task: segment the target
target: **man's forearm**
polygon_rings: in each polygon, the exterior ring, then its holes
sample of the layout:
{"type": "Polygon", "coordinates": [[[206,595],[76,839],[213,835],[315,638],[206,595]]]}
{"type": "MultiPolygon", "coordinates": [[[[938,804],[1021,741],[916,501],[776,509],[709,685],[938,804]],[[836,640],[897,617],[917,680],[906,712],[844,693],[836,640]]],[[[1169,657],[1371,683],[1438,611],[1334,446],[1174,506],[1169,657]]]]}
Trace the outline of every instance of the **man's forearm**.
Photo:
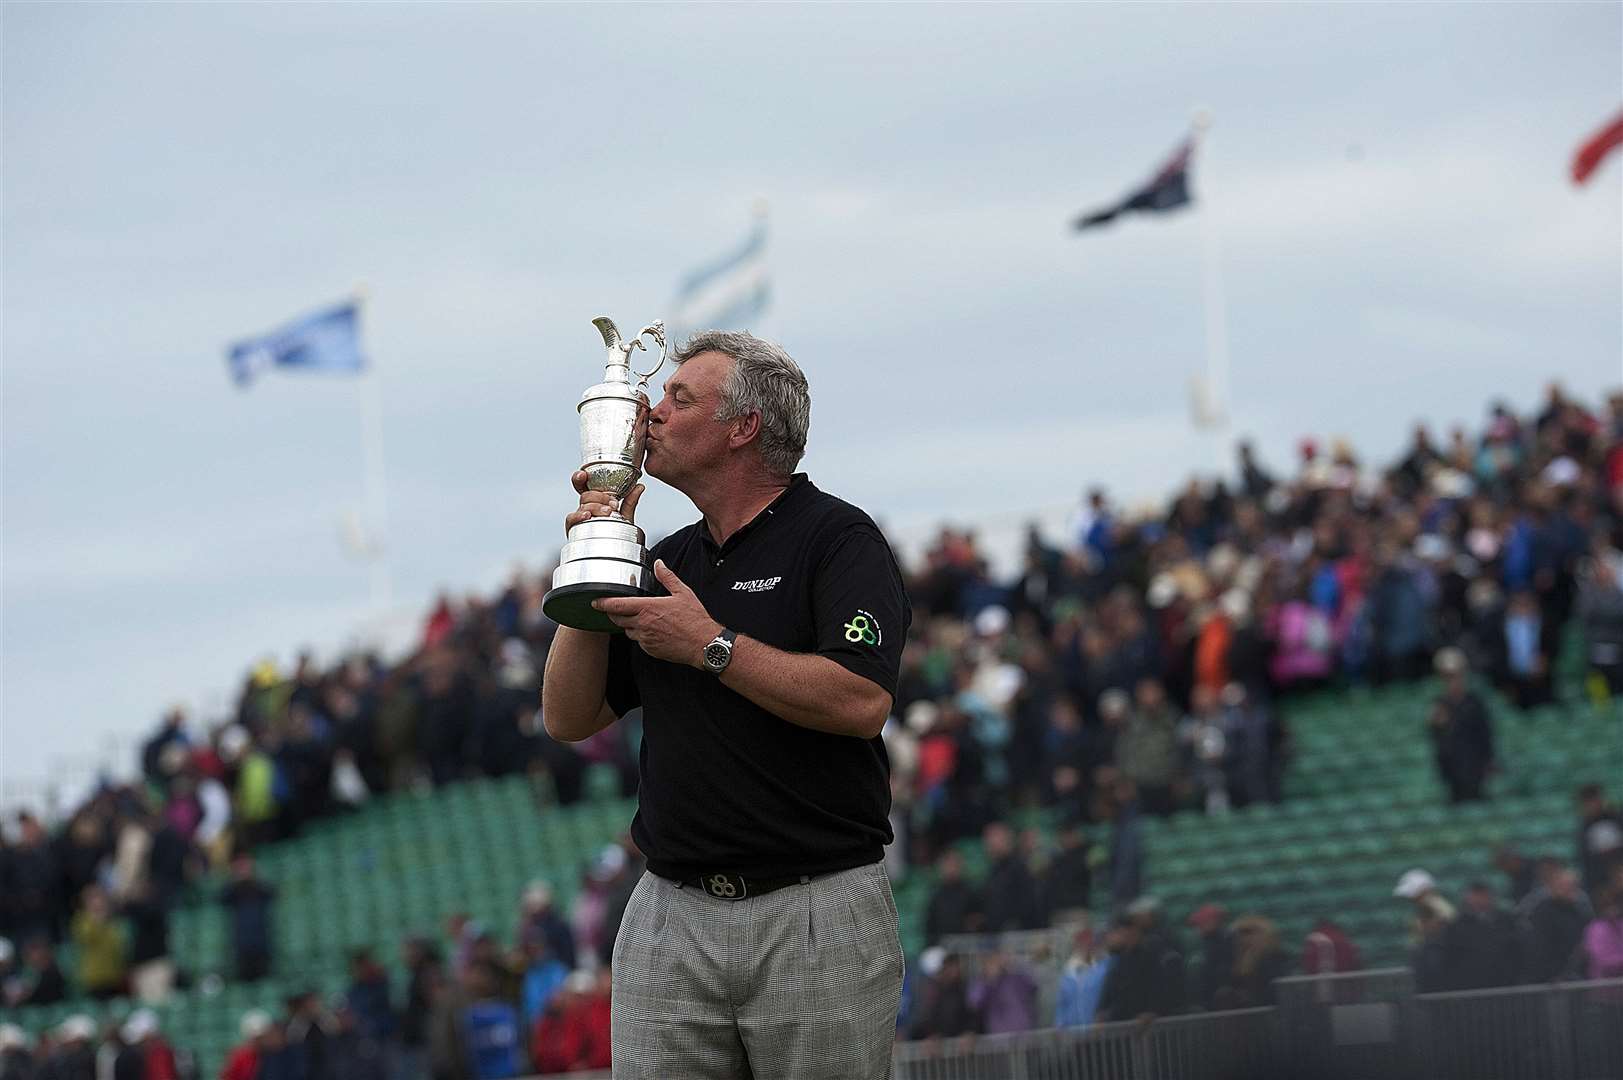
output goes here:
{"type": "Polygon", "coordinates": [[[736,641],[732,658],[721,678],[722,683],[764,709],[796,725],[835,734],[871,739],[878,734],[889,714],[893,698],[874,682],[855,674],[824,656],[782,651],[741,635],[736,641]]]}
{"type": "Polygon", "coordinates": [[[542,692],[542,719],[548,734],[559,741],[572,742],[586,738],[603,727],[600,719],[606,684],[609,635],[560,626],[553,640],[546,662],[542,692]]]}

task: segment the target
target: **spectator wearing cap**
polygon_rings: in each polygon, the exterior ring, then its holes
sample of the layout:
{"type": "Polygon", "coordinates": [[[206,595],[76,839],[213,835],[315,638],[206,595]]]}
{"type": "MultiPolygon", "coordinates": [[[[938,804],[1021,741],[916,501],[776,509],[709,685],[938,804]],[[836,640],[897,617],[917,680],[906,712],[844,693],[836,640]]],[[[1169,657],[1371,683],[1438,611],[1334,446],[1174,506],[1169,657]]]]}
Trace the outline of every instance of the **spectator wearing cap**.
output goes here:
{"type": "Polygon", "coordinates": [[[551,885],[543,879],[535,879],[526,889],[523,895],[520,922],[515,938],[521,944],[538,937],[545,939],[548,954],[571,970],[577,958],[574,937],[567,920],[560,915],[554,904],[554,895],[551,885]]]}
{"type": "Polygon", "coordinates": [[[1220,905],[1209,903],[1200,906],[1188,916],[1187,923],[1199,936],[1200,962],[1194,986],[1195,998],[1208,1012],[1219,1007],[1220,993],[1228,981],[1234,965],[1234,940],[1227,923],[1227,913],[1220,905]]]}
{"type": "Polygon", "coordinates": [[[260,1080],[261,1055],[273,1040],[272,1033],[274,1026],[266,1010],[254,1009],[244,1013],[237,1028],[243,1039],[226,1055],[226,1062],[219,1071],[219,1080],[260,1080]]]}
{"type": "Polygon", "coordinates": [[[1410,935],[1411,963],[1417,989],[1423,992],[1436,992],[1449,989],[1448,965],[1444,941],[1447,928],[1456,916],[1455,909],[1441,895],[1432,876],[1425,870],[1416,868],[1404,873],[1394,890],[1394,897],[1409,901],[1413,910],[1410,935]]]}
{"type": "Polygon", "coordinates": [[[1320,917],[1305,936],[1300,968],[1306,975],[1337,974],[1363,970],[1363,961],[1361,951],[1348,935],[1343,927],[1332,919],[1320,917]]]}
{"type": "Polygon", "coordinates": [[[3,1022],[0,1026],[0,1080],[33,1080],[36,1074],[34,1056],[31,1050],[27,1033],[18,1025],[3,1022]]]}
{"type": "Polygon", "coordinates": [[[1482,799],[1485,780],[1495,763],[1494,737],[1491,718],[1483,701],[1468,685],[1465,656],[1458,648],[1447,648],[1437,653],[1436,666],[1444,681],[1444,691],[1434,702],[1428,717],[1428,726],[1434,746],[1437,769],[1454,803],[1482,799]]]}
{"type": "Polygon", "coordinates": [[[633,893],[645,870],[646,862],[633,839],[627,835],[622,838],[619,848],[624,852],[623,861],[605,887],[603,926],[599,935],[597,957],[598,967],[611,967],[614,946],[633,893]]]}
{"type": "Polygon", "coordinates": [[[42,1073],[52,1080],[97,1080],[97,1057],[94,1042],[97,1032],[96,1022],[89,1015],[75,1014],[64,1020],[57,1029],[57,1044],[42,1064],[42,1073]]]}
{"type": "Polygon", "coordinates": [[[584,870],[581,884],[574,901],[571,914],[571,924],[578,950],[592,956],[598,955],[605,938],[611,949],[616,929],[606,925],[610,896],[627,865],[627,852],[618,844],[609,844],[601,848],[584,870]]]}
{"type": "Polygon", "coordinates": [[[601,990],[598,979],[589,971],[572,972],[532,1028],[531,1055],[536,1071],[544,1075],[563,1073],[606,1067],[609,1054],[609,1030],[599,1017],[609,1002],[601,990]]]}
{"type": "Polygon", "coordinates": [[[980,1033],[981,1016],[970,1004],[961,958],[956,954],[947,952],[938,945],[925,950],[920,959],[919,969],[924,978],[910,1036],[915,1039],[950,1038],[980,1033]]]}
{"type": "Polygon", "coordinates": [[[151,1008],[141,1008],[132,1013],[126,1022],[121,1033],[126,1044],[139,1050],[144,1071],[142,1080],[179,1080],[180,1069],[175,1050],[164,1036],[156,1013],[151,1008]]]}
{"type": "Polygon", "coordinates": [[[1576,853],[1585,889],[1592,893],[1605,886],[1612,868],[1623,862],[1623,815],[1608,801],[1601,784],[1589,783],[1579,788],[1576,797],[1579,820],[1576,853]]]}

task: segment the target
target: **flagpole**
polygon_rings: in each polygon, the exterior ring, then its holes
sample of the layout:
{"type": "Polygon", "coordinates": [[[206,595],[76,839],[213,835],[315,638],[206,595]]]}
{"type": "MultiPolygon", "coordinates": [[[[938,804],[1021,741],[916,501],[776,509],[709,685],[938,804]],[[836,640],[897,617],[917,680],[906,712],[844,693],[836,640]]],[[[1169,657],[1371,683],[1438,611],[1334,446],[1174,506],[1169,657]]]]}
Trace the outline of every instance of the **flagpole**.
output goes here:
{"type": "MultiPolygon", "coordinates": [[[[388,543],[386,483],[381,397],[378,371],[372,358],[368,356],[359,381],[359,398],[362,441],[365,501],[369,527],[365,539],[365,554],[369,564],[371,606],[375,617],[387,612],[392,603],[388,543]]],[[[368,296],[364,287],[356,290],[355,300],[359,311],[363,307],[368,296]]]]}
{"type": "Polygon", "coordinates": [[[1213,119],[1211,111],[1203,106],[1195,111],[1193,123],[1195,137],[1204,176],[1200,196],[1200,213],[1203,255],[1203,300],[1205,312],[1207,391],[1217,415],[1215,427],[1220,442],[1225,442],[1230,429],[1232,412],[1229,396],[1229,354],[1225,291],[1221,270],[1220,240],[1214,218],[1214,201],[1205,145],[1213,119]]]}

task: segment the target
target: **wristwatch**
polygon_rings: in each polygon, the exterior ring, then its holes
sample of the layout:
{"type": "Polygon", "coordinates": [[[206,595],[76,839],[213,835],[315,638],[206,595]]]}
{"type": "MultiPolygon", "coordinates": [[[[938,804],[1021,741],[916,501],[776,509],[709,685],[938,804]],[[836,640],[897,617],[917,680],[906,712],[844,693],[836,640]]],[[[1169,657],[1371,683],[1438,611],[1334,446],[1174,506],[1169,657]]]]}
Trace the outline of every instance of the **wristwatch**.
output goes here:
{"type": "Polygon", "coordinates": [[[716,676],[721,675],[730,663],[737,632],[724,628],[705,648],[703,654],[705,670],[716,676]]]}

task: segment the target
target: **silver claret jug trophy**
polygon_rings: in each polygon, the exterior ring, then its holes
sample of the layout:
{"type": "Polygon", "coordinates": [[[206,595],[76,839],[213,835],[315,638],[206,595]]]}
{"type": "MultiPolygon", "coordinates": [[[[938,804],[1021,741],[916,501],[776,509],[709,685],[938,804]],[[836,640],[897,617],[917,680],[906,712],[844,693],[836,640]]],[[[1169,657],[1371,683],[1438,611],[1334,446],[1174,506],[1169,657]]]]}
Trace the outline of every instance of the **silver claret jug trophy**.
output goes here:
{"type": "MultiPolygon", "coordinates": [[[[587,490],[605,492],[622,501],[641,477],[649,402],[646,389],[649,380],[664,364],[668,355],[663,324],[659,320],[642,329],[634,338],[625,341],[609,317],[593,319],[608,351],[602,381],[585,390],[578,407],[583,470],[588,474],[587,490]],[[659,361],[648,372],[632,373],[629,357],[634,349],[645,348],[642,338],[651,337],[659,346],[659,361]]],[[[590,606],[598,598],[651,596],[653,580],[642,530],[615,511],[570,527],[549,592],[543,598],[543,612],[558,624],[588,631],[618,631],[606,615],[590,606]]]]}

